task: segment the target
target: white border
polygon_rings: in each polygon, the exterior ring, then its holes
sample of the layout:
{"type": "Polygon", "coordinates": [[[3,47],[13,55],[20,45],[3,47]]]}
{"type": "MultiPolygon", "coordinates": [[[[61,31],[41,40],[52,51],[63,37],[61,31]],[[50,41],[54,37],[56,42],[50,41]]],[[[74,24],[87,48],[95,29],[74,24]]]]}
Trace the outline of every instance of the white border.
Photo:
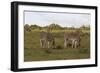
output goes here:
{"type": "Polygon", "coordinates": [[[31,6],[19,5],[18,8],[19,9],[18,12],[18,22],[19,20],[18,24],[19,28],[18,29],[19,36],[17,37],[19,38],[18,41],[19,41],[18,44],[19,45],[18,48],[18,68],[30,68],[43,67],[58,66],[63,66],[67,65],[65,66],[78,65],[91,64],[95,64],[95,10],[91,9],[87,9],[73,8],[66,8],[54,7],[38,6],[31,6]],[[28,62],[24,62],[24,31],[23,12],[24,10],[39,11],[39,10],[42,11],[47,11],[62,12],[66,12],[81,13],[90,13],[91,15],[91,38],[90,36],[91,41],[90,46],[91,44],[90,48],[91,46],[90,53],[90,59],[86,59],[74,60],[64,60],[48,61],[40,61],[28,62]]]}

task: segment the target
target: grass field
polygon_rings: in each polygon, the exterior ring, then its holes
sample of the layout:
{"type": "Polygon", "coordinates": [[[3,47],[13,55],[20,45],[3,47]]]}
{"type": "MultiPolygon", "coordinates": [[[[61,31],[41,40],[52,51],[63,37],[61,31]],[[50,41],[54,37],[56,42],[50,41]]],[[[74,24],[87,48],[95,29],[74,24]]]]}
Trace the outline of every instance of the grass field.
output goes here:
{"type": "MultiPolygon", "coordinates": [[[[73,48],[69,47],[67,48],[63,48],[64,38],[63,40],[62,33],[64,31],[58,31],[60,30],[53,31],[53,35],[57,38],[55,38],[56,47],[57,47],[59,48],[51,49],[53,48],[49,49],[45,48],[44,49],[40,48],[40,39],[39,41],[40,36],[38,35],[40,35],[40,31],[36,30],[29,32],[24,32],[24,37],[25,35],[24,40],[24,61],[38,61],[53,60],[62,60],[67,59],[65,60],[69,59],[67,60],[74,59],[83,59],[90,58],[90,36],[89,32],[90,34],[89,30],[87,30],[89,31],[85,30],[82,32],[86,34],[85,35],[81,37],[81,45],[77,48],[73,48]]],[[[67,30],[65,31],[68,32],[70,31],[68,30],[67,30]]],[[[71,31],[72,31],[74,30],[70,30],[71,31]]]]}

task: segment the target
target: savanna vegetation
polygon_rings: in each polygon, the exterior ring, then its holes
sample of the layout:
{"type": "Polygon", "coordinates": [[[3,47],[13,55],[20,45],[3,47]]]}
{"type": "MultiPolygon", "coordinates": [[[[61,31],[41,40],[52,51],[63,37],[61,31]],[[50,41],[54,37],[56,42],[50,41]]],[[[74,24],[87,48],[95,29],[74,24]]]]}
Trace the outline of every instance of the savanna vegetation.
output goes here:
{"type": "Polygon", "coordinates": [[[85,59],[90,58],[90,26],[88,26],[82,25],[82,26],[78,28],[70,27],[61,27],[60,25],[53,23],[49,25],[50,26],[41,27],[36,24],[32,25],[25,24],[24,27],[24,61],[37,61],[52,60],[62,60],[66,59],[64,60],[77,59],[85,59]],[[70,47],[64,48],[63,44],[64,46],[64,41],[63,34],[64,32],[68,33],[66,32],[73,32],[77,30],[81,30],[82,31],[81,38],[80,46],[76,47],[78,48],[73,48],[69,46],[70,47]],[[48,28],[48,27],[52,27],[52,31],[51,31],[53,35],[55,38],[55,44],[56,48],[52,49],[54,48],[41,48],[40,43],[40,33],[41,31],[45,31],[46,32],[48,28]]]}

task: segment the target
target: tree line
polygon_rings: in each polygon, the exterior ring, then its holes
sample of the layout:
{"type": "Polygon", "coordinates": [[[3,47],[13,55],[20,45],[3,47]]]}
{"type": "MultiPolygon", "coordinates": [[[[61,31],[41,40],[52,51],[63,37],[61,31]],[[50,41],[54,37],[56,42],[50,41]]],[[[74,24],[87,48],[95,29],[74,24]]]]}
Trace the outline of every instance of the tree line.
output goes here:
{"type": "Polygon", "coordinates": [[[79,29],[90,30],[90,26],[88,25],[89,26],[83,25],[78,28],[72,27],[74,26],[70,27],[62,27],[58,24],[53,23],[47,26],[42,27],[36,24],[32,25],[26,24],[24,26],[24,30],[27,31],[36,30],[34,29],[41,30],[50,28],[54,30],[60,30],[73,29],[79,29]]]}

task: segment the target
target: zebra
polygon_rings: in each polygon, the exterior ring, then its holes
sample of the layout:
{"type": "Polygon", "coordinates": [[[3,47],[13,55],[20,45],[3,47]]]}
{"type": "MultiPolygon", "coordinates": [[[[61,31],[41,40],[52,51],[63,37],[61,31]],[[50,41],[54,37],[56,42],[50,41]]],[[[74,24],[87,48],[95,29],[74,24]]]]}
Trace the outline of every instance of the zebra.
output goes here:
{"type": "Polygon", "coordinates": [[[75,32],[69,32],[71,33],[66,32],[68,33],[64,33],[64,48],[67,48],[69,43],[70,44],[72,45],[72,48],[77,48],[80,44],[80,39],[81,41],[79,33],[75,32]]]}
{"type": "Polygon", "coordinates": [[[55,48],[55,40],[53,34],[49,32],[45,32],[43,31],[41,32],[40,33],[40,42],[41,48],[45,48],[45,47],[47,43],[48,48],[55,48]]]}

